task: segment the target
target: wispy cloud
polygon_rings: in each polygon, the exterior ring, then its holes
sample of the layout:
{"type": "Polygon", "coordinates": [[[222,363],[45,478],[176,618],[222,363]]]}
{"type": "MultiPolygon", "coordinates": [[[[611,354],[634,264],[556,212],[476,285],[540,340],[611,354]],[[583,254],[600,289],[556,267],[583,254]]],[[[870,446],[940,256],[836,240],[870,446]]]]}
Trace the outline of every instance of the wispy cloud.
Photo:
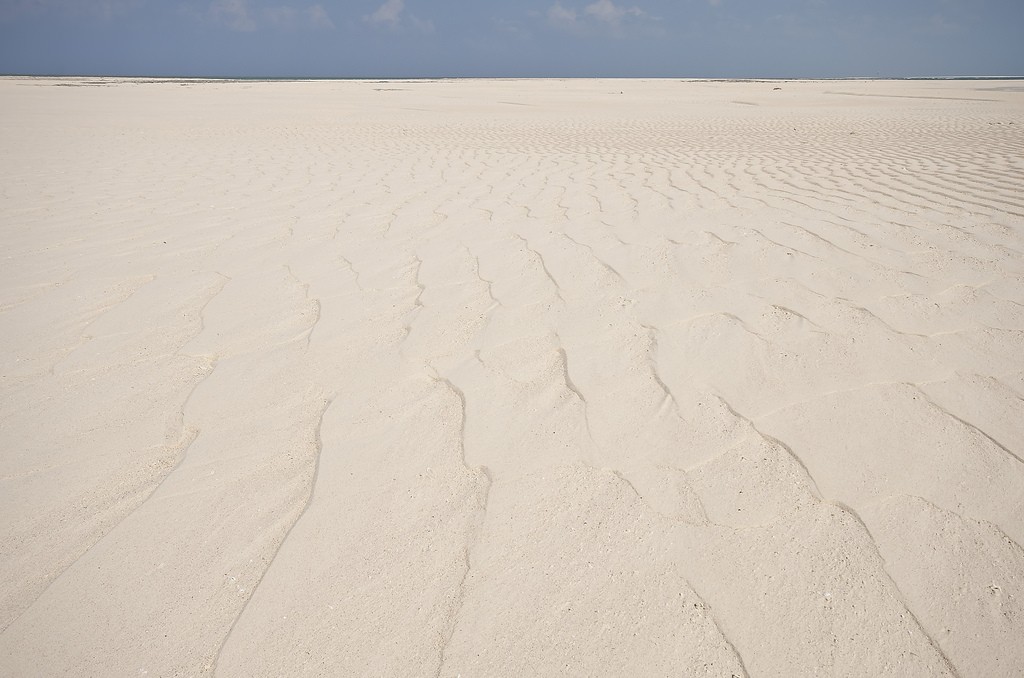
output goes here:
{"type": "Polygon", "coordinates": [[[577,15],[576,11],[565,7],[558,2],[547,9],[547,19],[550,24],[557,26],[564,26],[566,27],[575,25],[577,19],[577,15]]]}
{"type": "Polygon", "coordinates": [[[404,0],[386,0],[383,4],[378,7],[376,11],[364,18],[368,23],[375,24],[387,24],[393,26],[397,26],[401,19],[401,16],[405,8],[404,0]]]}
{"type": "Polygon", "coordinates": [[[234,31],[245,32],[256,31],[257,24],[249,7],[247,0],[214,0],[209,7],[208,14],[212,21],[221,24],[234,31]]]}
{"type": "Polygon", "coordinates": [[[307,8],[305,11],[311,26],[318,29],[332,30],[336,27],[334,23],[323,6],[318,3],[307,8]]]}
{"type": "Polygon", "coordinates": [[[279,28],[294,29],[304,28],[321,29],[334,29],[335,25],[322,5],[317,4],[309,7],[301,8],[290,6],[276,6],[264,8],[260,11],[260,18],[269,24],[279,28]]]}
{"type": "Polygon", "coordinates": [[[616,5],[610,0],[599,0],[585,7],[584,11],[586,15],[608,24],[616,25],[626,17],[643,17],[647,14],[637,7],[624,8],[616,5]]]}
{"type": "Polygon", "coordinates": [[[61,14],[73,17],[91,17],[103,19],[110,19],[117,15],[125,14],[145,4],[145,0],[0,0],[0,20],[9,20],[26,15],[46,13],[52,13],[61,14]]]}
{"type": "Polygon", "coordinates": [[[577,33],[593,33],[600,29],[609,30],[614,34],[621,34],[624,27],[628,24],[636,25],[645,22],[652,22],[657,20],[637,6],[623,6],[615,4],[612,0],[598,0],[579,9],[572,6],[567,6],[557,1],[547,9],[545,16],[548,26],[577,33]]]}
{"type": "Polygon", "coordinates": [[[203,22],[237,32],[253,32],[264,28],[293,30],[308,29],[333,29],[335,25],[325,8],[320,4],[304,6],[290,5],[271,5],[245,0],[211,0],[204,10],[192,10],[185,8],[186,13],[190,14],[203,22]]]}
{"type": "Polygon", "coordinates": [[[384,26],[394,30],[407,27],[420,33],[428,34],[434,32],[434,23],[428,19],[422,19],[406,11],[404,0],[386,0],[371,14],[363,17],[364,21],[373,25],[384,26]]]}

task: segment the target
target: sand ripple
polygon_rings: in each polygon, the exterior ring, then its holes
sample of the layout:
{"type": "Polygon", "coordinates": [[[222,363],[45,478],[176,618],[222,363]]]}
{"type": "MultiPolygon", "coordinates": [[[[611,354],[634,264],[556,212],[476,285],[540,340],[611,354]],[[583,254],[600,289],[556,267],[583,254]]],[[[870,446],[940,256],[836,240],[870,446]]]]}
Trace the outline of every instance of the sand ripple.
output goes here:
{"type": "Polygon", "coordinates": [[[1009,676],[1024,660],[1024,294],[1024,101],[1016,91],[973,91],[973,83],[699,83],[619,81],[408,82],[391,89],[364,82],[266,83],[127,82],[108,87],[57,87],[58,81],[6,79],[0,121],[4,263],[0,277],[0,442],[0,673],[15,675],[894,675],[1009,676]]]}

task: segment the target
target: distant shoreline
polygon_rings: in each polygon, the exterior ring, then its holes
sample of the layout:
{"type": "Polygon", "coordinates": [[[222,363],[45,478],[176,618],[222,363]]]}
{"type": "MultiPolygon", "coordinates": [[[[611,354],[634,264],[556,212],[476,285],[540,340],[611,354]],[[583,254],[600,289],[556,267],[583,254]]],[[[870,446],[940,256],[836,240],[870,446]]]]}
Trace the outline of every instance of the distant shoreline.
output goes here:
{"type": "Polygon", "coordinates": [[[322,81],[369,82],[505,81],[517,81],[530,80],[541,81],[574,80],[673,81],[707,83],[752,83],[807,82],[852,82],[861,81],[874,82],[897,81],[1009,81],[1024,80],[1024,74],[1011,76],[990,75],[978,76],[924,76],[902,77],[853,76],[845,77],[741,77],[733,78],[711,77],[653,77],[633,76],[628,77],[608,76],[536,76],[436,76],[414,77],[391,76],[371,77],[313,77],[291,76],[276,77],[254,76],[160,76],[138,75],[52,74],[30,74],[6,73],[0,75],[4,79],[38,79],[57,80],[76,79],[148,82],[314,82],[322,81]]]}

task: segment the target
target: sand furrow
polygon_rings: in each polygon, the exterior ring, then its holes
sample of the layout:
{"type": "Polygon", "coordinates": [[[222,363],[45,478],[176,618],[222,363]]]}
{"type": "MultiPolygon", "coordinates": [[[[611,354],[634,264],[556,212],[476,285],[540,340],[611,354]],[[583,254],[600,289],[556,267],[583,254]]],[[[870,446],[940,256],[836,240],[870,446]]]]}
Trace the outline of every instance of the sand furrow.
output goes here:
{"type": "Polygon", "coordinates": [[[320,458],[323,448],[321,436],[321,430],[324,418],[334,399],[329,399],[324,401],[322,409],[316,423],[314,434],[316,449],[312,476],[310,481],[308,494],[293,522],[287,528],[269,559],[263,572],[249,591],[249,595],[228,628],[214,656],[209,668],[210,675],[216,675],[218,663],[224,647],[230,640],[236,626],[245,613],[253,596],[259,588],[269,568],[273,566],[274,561],[294,528],[306,513],[313,499],[315,493],[320,464],[320,458]]]}
{"type": "Polygon", "coordinates": [[[544,274],[553,287],[555,295],[561,302],[565,302],[562,292],[562,288],[559,284],[546,265],[544,257],[540,252],[531,246],[527,238],[517,233],[513,233],[513,237],[519,240],[523,243],[523,247],[535,258],[544,274]]]}
{"type": "Polygon", "coordinates": [[[934,505],[919,497],[897,496],[884,499],[862,510],[887,557],[887,569],[914,604],[919,619],[962,675],[999,675],[1018,664],[1020,651],[1014,641],[1003,642],[1003,634],[1019,624],[1011,598],[1020,590],[1024,550],[993,526],[968,519],[934,505]],[[938,561],[923,555],[922,548],[964,553],[963,559],[945,559],[938,561]],[[955,612],[941,602],[951,596],[961,601],[955,612]],[[980,642],[985,648],[981,656],[973,656],[980,642]]]}
{"type": "MultiPolygon", "coordinates": [[[[907,611],[913,622],[921,631],[931,646],[940,657],[945,667],[954,678],[959,678],[959,673],[939,644],[926,629],[912,609],[900,590],[897,582],[889,575],[890,580],[897,594],[899,602],[907,611]]],[[[888,574],[889,566],[873,534],[858,512],[848,505],[836,501],[831,502],[852,516],[868,535],[875,548],[877,554],[888,574]]]]}
{"type": "Polygon", "coordinates": [[[464,569],[460,580],[457,585],[457,597],[444,634],[444,639],[439,651],[439,658],[436,676],[442,676],[444,671],[447,650],[455,631],[464,602],[466,581],[470,574],[472,566],[472,552],[479,539],[486,520],[488,501],[493,481],[485,467],[471,468],[466,461],[465,444],[465,429],[467,414],[465,393],[457,387],[447,378],[434,375],[435,378],[449,388],[459,399],[462,406],[460,444],[463,464],[467,470],[482,475],[485,481],[481,490],[480,514],[476,521],[476,527],[472,534],[468,535],[464,550],[464,569]]]}
{"type": "Polygon", "coordinates": [[[937,403],[924,392],[919,385],[909,384],[918,390],[924,399],[932,406],[939,410],[944,414],[958,422],[967,428],[978,433],[991,443],[1004,452],[1019,463],[1024,464],[1024,459],[1020,455],[998,441],[985,431],[979,427],[967,421],[960,416],[952,412],[948,409],[937,403]]]}

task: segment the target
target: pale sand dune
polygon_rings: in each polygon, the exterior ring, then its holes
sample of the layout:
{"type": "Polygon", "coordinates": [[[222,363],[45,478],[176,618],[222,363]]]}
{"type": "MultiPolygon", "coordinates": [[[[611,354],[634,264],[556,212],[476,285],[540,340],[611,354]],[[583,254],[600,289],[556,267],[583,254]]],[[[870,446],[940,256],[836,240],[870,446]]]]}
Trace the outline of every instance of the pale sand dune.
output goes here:
{"type": "Polygon", "coordinates": [[[1014,676],[1024,670],[1024,153],[1024,95],[1014,82],[680,82],[676,81],[174,82],[0,79],[0,230],[0,675],[436,676],[608,675],[779,676],[1014,676]]]}

